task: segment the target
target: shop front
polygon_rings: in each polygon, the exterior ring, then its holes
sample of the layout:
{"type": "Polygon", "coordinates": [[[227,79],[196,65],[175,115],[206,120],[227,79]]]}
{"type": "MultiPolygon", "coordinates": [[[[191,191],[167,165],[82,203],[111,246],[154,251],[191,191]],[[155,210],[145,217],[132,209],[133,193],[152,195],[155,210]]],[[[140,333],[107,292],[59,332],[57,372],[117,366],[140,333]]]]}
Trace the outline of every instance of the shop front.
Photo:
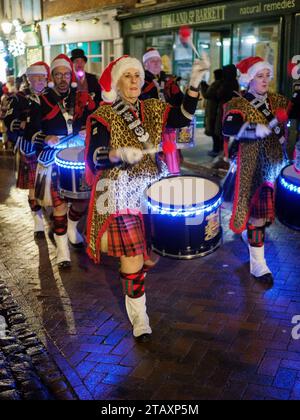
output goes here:
{"type": "Polygon", "coordinates": [[[166,8],[155,14],[147,14],[145,10],[131,13],[120,17],[122,22],[125,52],[140,58],[148,47],[154,47],[159,50],[163,58],[164,69],[168,72],[181,76],[184,84],[188,79],[194,57],[192,49],[182,45],[179,39],[178,30],[183,25],[191,25],[194,43],[199,53],[204,51],[210,56],[211,64],[211,73],[208,77],[208,81],[211,81],[213,70],[230,63],[236,63],[242,59],[251,55],[258,55],[272,63],[275,70],[273,89],[288,93],[292,83],[287,74],[288,63],[295,55],[300,54],[300,2],[296,0],[267,0],[263,1],[250,0],[246,1],[208,2],[207,6],[200,6],[190,2],[185,8],[175,9],[166,8]]]}
{"type": "Polygon", "coordinates": [[[45,60],[50,63],[57,55],[63,53],[70,56],[73,49],[80,48],[84,50],[85,54],[88,58],[87,71],[99,75],[108,63],[113,60],[115,56],[123,55],[123,44],[120,32],[120,24],[116,20],[117,10],[111,10],[109,11],[89,14],[71,15],[52,19],[41,23],[45,60]]]}

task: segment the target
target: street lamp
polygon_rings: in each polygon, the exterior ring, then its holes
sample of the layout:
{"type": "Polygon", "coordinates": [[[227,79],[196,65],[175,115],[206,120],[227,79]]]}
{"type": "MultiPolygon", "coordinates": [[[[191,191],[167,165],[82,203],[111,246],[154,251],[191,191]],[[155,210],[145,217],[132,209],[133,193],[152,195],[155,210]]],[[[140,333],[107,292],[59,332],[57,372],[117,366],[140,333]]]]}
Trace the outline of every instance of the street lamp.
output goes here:
{"type": "Polygon", "coordinates": [[[4,35],[8,36],[11,32],[13,27],[13,24],[12,23],[8,21],[5,21],[1,23],[1,27],[4,34],[4,35]]]}

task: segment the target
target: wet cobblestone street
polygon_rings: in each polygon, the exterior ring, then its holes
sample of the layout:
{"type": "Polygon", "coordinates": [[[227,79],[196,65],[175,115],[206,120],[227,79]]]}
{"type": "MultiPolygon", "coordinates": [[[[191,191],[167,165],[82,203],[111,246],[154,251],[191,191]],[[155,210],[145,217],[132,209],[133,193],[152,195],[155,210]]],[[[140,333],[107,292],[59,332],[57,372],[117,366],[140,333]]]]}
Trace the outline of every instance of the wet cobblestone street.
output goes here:
{"type": "Polygon", "coordinates": [[[131,328],[127,320],[118,273],[118,262],[106,257],[101,266],[93,265],[83,250],[72,250],[72,270],[60,273],[55,264],[55,247],[50,239],[34,242],[33,229],[26,192],[15,189],[12,159],[0,156],[0,314],[6,322],[6,333],[0,335],[0,399],[139,399],[186,399],[190,400],[213,399],[300,399],[300,342],[292,338],[292,318],[300,313],[300,234],[284,227],[277,222],[267,233],[267,259],[275,277],[275,287],[268,291],[250,277],[247,250],[240,239],[227,229],[229,214],[223,211],[224,243],[220,249],[208,257],[191,261],[179,261],[162,258],[157,267],[147,276],[146,285],[148,311],[153,331],[151,344],[137,344],[132,337],[131,328]]]}

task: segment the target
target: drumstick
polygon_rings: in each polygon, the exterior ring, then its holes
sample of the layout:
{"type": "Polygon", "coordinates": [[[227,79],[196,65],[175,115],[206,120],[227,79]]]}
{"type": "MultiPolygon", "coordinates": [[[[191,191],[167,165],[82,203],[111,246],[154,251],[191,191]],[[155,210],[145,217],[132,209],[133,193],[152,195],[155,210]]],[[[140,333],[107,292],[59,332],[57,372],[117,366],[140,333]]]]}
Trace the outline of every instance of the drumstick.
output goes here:
{"type": "Polygon", "coordinates": [[[179,37],[183,45],[184,44],[188,44],[193,50],[196,56],[201,60],[201,56],[194,44],[192,38],[192,31],[190,27],[188,26],[182,26],[179,31],[179,37]]]}
{"type": "Polygon", "coordinates": [[[145,149],[142,151],[143,155],[151,154],[155,154],[159,152],[160,151],[156,148],[151,148],[149,149],[145,149]]]}

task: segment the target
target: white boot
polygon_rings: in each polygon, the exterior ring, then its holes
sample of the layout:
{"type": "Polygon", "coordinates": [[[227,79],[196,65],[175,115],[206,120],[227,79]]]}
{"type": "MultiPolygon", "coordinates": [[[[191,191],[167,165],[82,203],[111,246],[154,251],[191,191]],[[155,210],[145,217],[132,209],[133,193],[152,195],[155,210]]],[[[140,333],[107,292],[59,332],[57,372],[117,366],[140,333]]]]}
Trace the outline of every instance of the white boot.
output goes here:
{"type": "Polygon", "coordinates": [[[265,258],[265,247],[253,247],[249,245],[250,261],[250,270],[251,274],[259,280],[267,281],[269,282],[273,281],[272,273],[271,272],[267,265],[265,258]]]}
{"type": "Polygon", "coordinates": [[[141,297],[136,299],[125,296],[125,303],[128,316],[130,321],[133,326],[133,333],[134,337],[138,337],[144,334],[151,334],[152,332],[151,328],[149,324],[149,318],[146,311],[146,298],[145,294],[141,297]]]}
{"type": "Polygon", "coordinates": [[[67,234],[63,235],[60,235],[54,234],[54,238],[57,246],[57,263],[60,268],[64,268],[69,267],[71,262],[69,246],[68,241],[68,236],[67,234]]]}
{"type": "Polygon", "coordinates": [[[84,241],[83,237],[82,236],[77,229],[77,227],[79,223],[79,221],[75,222],[71,220],[68,217],[68,224],[67,233],[70,243],[75,246],[78,245],[83,245],[84,241]]]}
{"type": "Polygon", "coordinates": [[[34,222],[34,231],[35,233],[40,232],[44,232],[44,230],[43,215],[42,210],[40,210],[36,212],[32,212],[31,211],[34,222]]]}

